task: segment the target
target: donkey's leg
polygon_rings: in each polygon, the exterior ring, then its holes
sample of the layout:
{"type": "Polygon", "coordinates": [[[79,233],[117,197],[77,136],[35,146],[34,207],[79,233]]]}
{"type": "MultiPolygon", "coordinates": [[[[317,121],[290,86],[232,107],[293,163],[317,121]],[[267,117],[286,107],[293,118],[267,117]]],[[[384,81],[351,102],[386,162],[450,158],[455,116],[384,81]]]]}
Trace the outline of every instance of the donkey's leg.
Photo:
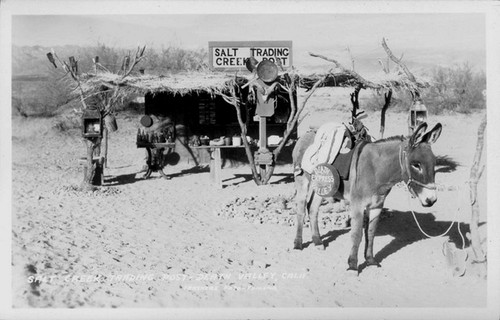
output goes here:
{"type": "Polygon", "coordinates": [[[312,240],[316,247],[317,245],[319,249],[324,249],[324,246],[320,236],[318,224],[318,216],[319,208],[321,204],[323,198],[315,193],[313,193],[311,203],[310,201],[309,210],[310,225],[312,236],[312,240]]]}
{"type": "Polygon", "coordinates": [[[375,208],[369,210],[369,223],[365,227],[365,259],[368,265],[375,265],[380,267],[380,264],[374,259],[373,252],[373,248],[374,238],[379,219],[380,214],[383,208],[375,208]]]}
{"type": "Polygon", "coordinates": [[[354,202],[351,206],[351,236],[352,246],[348,261],[349,270],[358,271],[358,252],[363,233],[364,208],[357,204],[355,206],[354,202]]]}
{"type": "Polygon", "coordinates": [[[302,240],[303,226],[306,212],[307,208],[307,189],[308,183],[307,179],[303,176],[297,176],[295,182],[296,194],[295,196],[296,198],[297,224],[296,235],[294,242],[294,249],[302,250],[302,240]]]}

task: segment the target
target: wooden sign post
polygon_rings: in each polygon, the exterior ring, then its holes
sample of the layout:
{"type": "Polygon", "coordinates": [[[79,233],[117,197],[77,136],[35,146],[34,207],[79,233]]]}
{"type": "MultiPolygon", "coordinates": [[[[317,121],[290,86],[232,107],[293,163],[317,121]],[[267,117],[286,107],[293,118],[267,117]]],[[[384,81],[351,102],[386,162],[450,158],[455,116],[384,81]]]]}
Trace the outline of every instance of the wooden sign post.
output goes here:
{"type": "MultiPolygon", "coordinates": [[[[267,118],[274,115],[277,100],[276,95],[281,82],[287,82],[279,78],[279,70],[283,72],[292,66],[292,41],[210,41],[208,53],[210,69],[215,71],[244,72],[248,72],[253,75],[253,79],[242,85],[241,89],[249,87],[255,95],[256,105],[255,120],[259,122],[259,149],[252,155],[249,143],[244,143],[247,155],[252,166],[252,172],[254,179],[259,185],[267,183],[274,169],[274,153],[269,151],[267,143],[267,118]]],[[[246,125],[241,118],[239,106],[235,101],[236,95],[232,95],[233,100],[224,98],[228,104],[232,104],[236,107],[243,138],[247,130],[246,125]]],[[[282,144],[275,151],[280,152],[282,144]]]]}
{"type": "Polygon", "coordinates": [[[267,118],[274,114],[276,100],[275,97],[267,97],[262,94],[258,88],[257,91],[257,103],[256,114],[259,119],[259,149],[255,154],[254,159],[255,163],[259,165],[261,171],[261,175],[264,175],[270,165],[274,164],[273,154],[269,150],[267,146],[267,118]]]}

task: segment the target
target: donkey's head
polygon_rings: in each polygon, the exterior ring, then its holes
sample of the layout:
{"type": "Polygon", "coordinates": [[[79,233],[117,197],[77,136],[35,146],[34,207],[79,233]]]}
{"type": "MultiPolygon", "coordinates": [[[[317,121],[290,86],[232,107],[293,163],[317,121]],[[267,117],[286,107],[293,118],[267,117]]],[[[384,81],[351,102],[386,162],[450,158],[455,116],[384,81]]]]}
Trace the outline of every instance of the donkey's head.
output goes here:
{"type": "Polygon", "coordinates": [[[442,126],[439,122],[433,129],[426,133],[427,123],[422,123],[415,131],[408,141],[408,145],[406,149],[402,154],[402,161],[403,177],[410,191],[414,196],[418,197],[421,203],[425,207],[429,207],[433,205],[437,199],[435,183],[435,171],[436,159],[431,149],[431,145],[439,138],[442,130],[442,126]]]}

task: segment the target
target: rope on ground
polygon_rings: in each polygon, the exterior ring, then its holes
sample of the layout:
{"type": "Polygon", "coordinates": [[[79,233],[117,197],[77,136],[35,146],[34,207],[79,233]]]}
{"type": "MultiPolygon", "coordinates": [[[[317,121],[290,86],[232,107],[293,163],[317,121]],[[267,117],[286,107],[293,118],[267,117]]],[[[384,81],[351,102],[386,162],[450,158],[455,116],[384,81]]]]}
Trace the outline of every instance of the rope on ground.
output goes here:
{"type": "MultiPolygon", "coordinates": [[[[463,235],[460,227],[460,223],[458,220],[459,212],[461,211],[460,209],[460,205],[458,205],[453,219],[446,231],[441,234],[432,236],[423,230],[419,222],[413,209],[411,209],[410,194],[408,187],[404,184],[403,183],[403,188],[405,188],[407,192],[408,206],[410,210],[418,228],[421,232],[423,234],[427,237],[430,238],[436,238],[445,236],[452,228],[454,223],[456,222],[459,235],[460,235],[462,242],[462,251],[465,247],[465,239],[463,235]]],[[[463,189],[459,187],[458,190],[459,190],[463,189]]],[[[443,184],[439,186],[443,187],[443,184]]]]}

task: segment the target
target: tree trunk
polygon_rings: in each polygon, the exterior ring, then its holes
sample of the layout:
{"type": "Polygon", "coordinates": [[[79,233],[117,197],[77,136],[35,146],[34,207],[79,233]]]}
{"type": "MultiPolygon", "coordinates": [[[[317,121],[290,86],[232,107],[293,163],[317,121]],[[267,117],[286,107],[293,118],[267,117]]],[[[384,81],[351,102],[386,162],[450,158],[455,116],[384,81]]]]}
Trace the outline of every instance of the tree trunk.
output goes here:
{"type": "MultiPolygon", "coordinates": [[[[247,123],[243,122],[240,104],[235,99],[233,105],[235,107],[237,115],[237,119],[240,126],[241,132],[241,137],[250,166],[252,173],[253,178],[256,184],[259,185],[261,184],[261,180],[259,179],[259,175],[257,170],[255,164],[249,143],[248,142],[246,137],[247,133],[247,123]]],[[[248,112],[247,114],[247,122],[248,120],[248,112]]]]}
{"type": "Polygon", "coordinates": [[[383,139],[385,128],[385,117],[387,108],[384,106],[381,111],[381,116],[380,133],[380,139],[383,139]]]}
{"type": "Polygon", "coordinates": [[[108,140],[109,132],[105,125],[103,129],[103,140],[102,138],[103,144],[100,156],[103,160],[103,164],[104,168],[107,168],[107,164],[108,146],[108,140]]]}
{"type": "Polygon", "coordinates": [[[386,112],[388,108],[390,105],[392,94],[392,90],[388,90],[390,91],[386,94],[384,94],[385,102],[382,108],[381,112],[381,116],[380,135],[380,139],[382,139],[384,135],[385,127],[386,112]]]}
{"type": "Polygon", "coordinates": [[[262,184],[259,173],[258,172],[255,164],[253,155],[251,151],[251,148],[246,138],[246,134],[247,130],[246,131],[246,126],[240,124],[242,132],[241,135],[243,144],[244,144],[245,149],[247,157],[252,173],[252,174],[254,181],[257,185],[261,185],[262,184]]]}
{"type": "Polygon", "coordinates": [[[471,234],[471,244],[475,257],[475,262],[486,262],[486,255],[483,250],[481,243],[478,227],[479,227],[479,212],[480,214],[479,206],[477,202],[477,185],[484,169],[484,165],[480,168],[481,157],[484,144],[484,134],[487,122],[487,116],[485,115],[480,123],[478,131],[478,135],[476,147],[476,151],[473,164],[471,168],[470,177],[470,192],[471,206],[472,208],[470,228],[471,234]]]}
{"type": "Polygon", "coordinates": [[[93,190],[94,188],[93,183],[96,171],[96,165],[93,161],[95,151],[98,146],[97,140],[95,141],[92,139],[86,139],[87,153],[87,157],[86,170],[84,170],[84,178],[82,182],[81,188],[84,190],[93,190]]]}

